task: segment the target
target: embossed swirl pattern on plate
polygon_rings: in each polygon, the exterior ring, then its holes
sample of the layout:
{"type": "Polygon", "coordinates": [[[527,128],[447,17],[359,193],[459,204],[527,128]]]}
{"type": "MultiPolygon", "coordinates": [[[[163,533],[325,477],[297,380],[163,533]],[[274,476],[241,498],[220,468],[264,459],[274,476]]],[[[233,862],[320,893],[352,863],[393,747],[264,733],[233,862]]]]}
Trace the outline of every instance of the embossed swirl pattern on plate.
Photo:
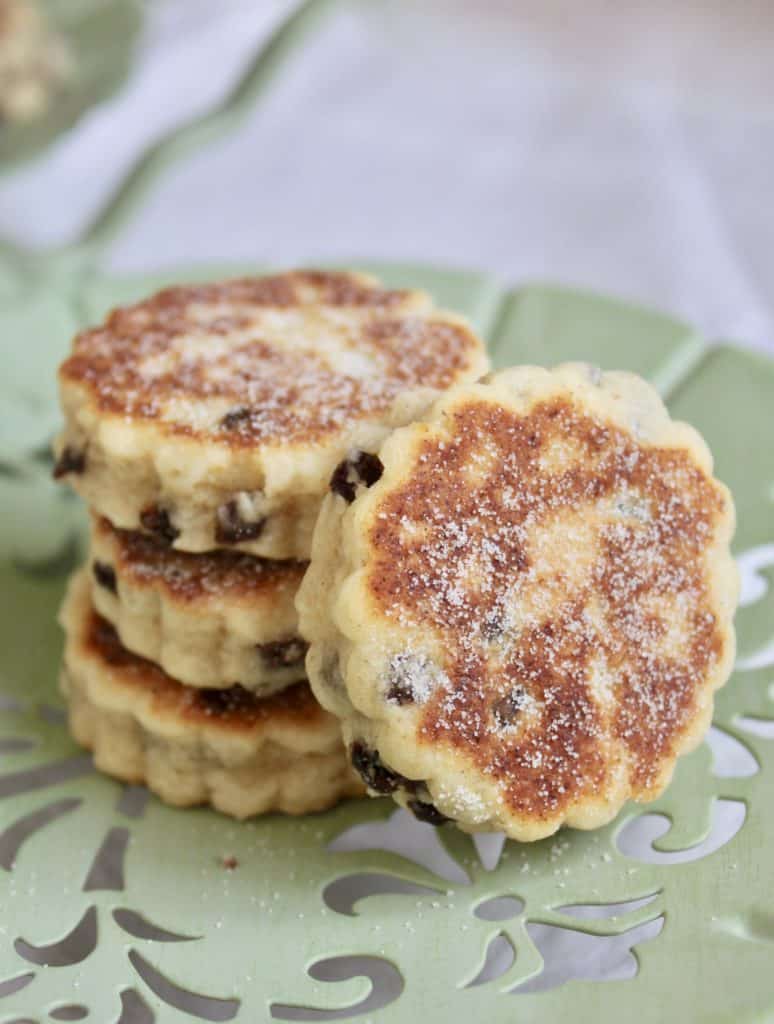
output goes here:
{"type": "MultiPolygon", "coordinates": [[[[718,473],[733,487],[739,509],[738,552],[744,583],[737,673],[719,696],[714,731],[705,745],[680,764],[673,787],[652,807],[628,809],[612,826],[592,834],[566,832],[529,848],[421,825],[387,802],[352,802],[330,813],[298,821],[274,818],[237,825],[204,810],[182,812],[99,777],[68,738],[56,692],[56,667],[61,645],[53,619],[66,573],[82,553],[80,508],[48,484],[48,460],[35,431],[22,443],[34,409],[19,415],[14,450],[0,452],[1,548],[0,582],[6,610],[0,632],[0,1021],[93,1019],[130,1024],[184,1020],[406,1020],[418,1002],[430,1022],[477,1012],[494,1021],[552,1019],[572,1010],[573,1020],[611,1020],[625,1012],[635,991],[640,1021],[657,1021],[666,984],[678,1019],[699,1019],[707,1011],[733,1020],[735,991],[752,993],[751,1011],[774,1007],[774,979],[770,970],[774,911],[765,894],[774,892],[772,797],[774,790],[774,539],[771,535],[774,460],[763,444],[774,401],[774,366],[730,347],[703,355],[693,331],[666,318],[593,297],[543,287],[504,295],[484,276],[380,267],[389,283],[425,283],[441,302],[460,308],[487,330],[499,364],[535,358],[545,340],[546,361],[584,356],[644,371],[670,393],[673,410],[702,429],[716,453],[718,473]],[[758,875],[753,888],[746,872],[754,861],[758,875]]],[[[82,301],[93,310],[154,286],[151,280],[112,282],[94,279],[82,301]]],[[[54,361],[41,349],[36,357],[43,375],[54,361]]],[[[50,352],[62,347],[53,330],[50,352]]]]}

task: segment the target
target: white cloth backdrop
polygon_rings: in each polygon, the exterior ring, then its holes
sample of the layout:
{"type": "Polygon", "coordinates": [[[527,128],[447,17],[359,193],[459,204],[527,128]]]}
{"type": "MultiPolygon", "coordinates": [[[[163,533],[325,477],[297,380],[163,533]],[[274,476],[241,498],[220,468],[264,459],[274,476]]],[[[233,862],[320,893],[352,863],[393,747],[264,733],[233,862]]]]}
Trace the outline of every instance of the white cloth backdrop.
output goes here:
{"type": "MultiPolygon", "coordinates": [[[[702,0],[629,4],[488,0],[363,0],[345,5],[319,28],[240,131],[169,172],[111,251],[112,266],[135,269],[197,261],[246,260],[273,264],[365,258],[427,261],[495,270],[510,282],[549,278],[631,297],[687,317],[711,336],[730,336],[764,347],[774,342],[774,63],[774,11],[766,1],[738,5],[702,0]]],[[[293,6],[287,0],[153,0],[134,76],[120,96],[94,113],[43,159],[0,180],[0,234],[36,244],[72,237],[109,192],[145,141],[223,93],[272,22],[293,6]]]]}

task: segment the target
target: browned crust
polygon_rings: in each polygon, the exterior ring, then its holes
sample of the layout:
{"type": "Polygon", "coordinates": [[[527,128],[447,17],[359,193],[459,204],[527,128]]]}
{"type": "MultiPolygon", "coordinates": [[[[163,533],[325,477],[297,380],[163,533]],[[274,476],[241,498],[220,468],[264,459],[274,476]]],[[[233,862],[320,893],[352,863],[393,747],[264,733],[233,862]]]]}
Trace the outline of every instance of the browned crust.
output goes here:
{"type": "MultiPolygon", "coordinates": [[[[610,760],[605,737],[612,735],[627,751],[632,796],[645,796],[659,784],[696,712],[698,697],[725,645],[712,602],[703,556],[727,507],[724,492],[683,450],[638,445],[623,429],[590,417],[570,401],[559,397],[544,400],[522,415],[493,404],[474,401],[454,409],[444,444],[431,438],[420,443],[409,480],[381,501],[370,528],[371,560],[368,577],[369,591],[385,616],[416,622],[439,640],[450,685],[436,690],[420,713],[417,743],[448,746],[464,753],[476,770],[497,782],[506,804],[518,814],[549,820],[580,800],[602,797],[619,765],[610,760]],[[569,592],[571,597],[513,634],[493,669],[491,638],[497,631],[505,597],[531,570],[528,541],[559,516],[575,514],[628,488],[647,497],[650,517],[644,522],[626,516],[598,528],[591,585],[569,592]],[[685,602],[688,630],[677,656],[666,656],[658,645],[670,626],[648,599],[663,595],[685,602]],[[537,718],[516,715],[513,729],[498,728],[497,718],[510,694],[524,692],[542,712],[537,718]],[[486,552],[485,569],[472,587],[454,586],[453,564],[473,551],[486,552]],[[589,674],[602,654],[613,676],[612,700],[600,702],[592,692],[589,674]],[[471,485],[469,470],[483,446],[494,470],[471,485]],[[554,445],[577,453],[560,465],[549,460],[554,445]],[[404,530],[406,519],[424,527],[418,537],[404,530]]],[[[561,586],[562,567],[552,563],[545,586],[561,586]]]]}
{"type": "Polygon", "coordinates": [[[291,560],[269,560],[243,553],[224,550],[194,554],[173,549],[164,541],[149,534],[118,529],[102,516],[93,518],[94,530],[110,541],[113,553],[113,567],[122,578],[127,578],[139,585],[160,585],[177,600],[192,602],[217,595],[242,596],[255,599],[262,596],[279,595],[280,590],[295,592],[303,577],[307,563],[291,560]]]}
{"type": "Polygon", "coordinates": [[[222,447],[249,448],[266,443],[315,442],[341,429],[342,424],[384,412],[406,388],[447,388],[476,362],[482,344],[461,321],[428,312],[420,293],[384,289],[355,274],[306,270],[259,278],[244,278],[221,283],[170,288],[137,305],[114,310],[103,325],[77,335],[71,356],[60,368],[60,381],[84,388],[100,411],[136,421],[150,421],[166,435],[203,438],[222,447]],[[314,346],[285,349],[272,341],[270,328],[253,323],[253,318],[270,309],[287,310],[306,307],[322,310],[353,310],[347,345],[352,351],[372,358],[376,370],[365,376],[353,376],[333,368],[314,346]],[[171,366],[149,373],[146,362],[162,357],[191,329],[215,336],[246,330],[248,335],[224,354],[175,354],[171,366]],[[218,400],[228,408],[219,424],[200,429],[164,416],[169,399],[183,395],[194,400],[218,400]]]}
{"type": "Polygon", "coordinates": [[[173,714],[182,721],[198,724],[204,723],[232,733],[251,732],[266,724],[296,728],[301,731],[314,730],[324,725],[328,717],[315,700],[307,682],[298,683],[270,697],[260,698],[238,685],[227,689],[203,689],[185,686],[170,677],[153,663],[130,652],[122,646],[114,628],[91,609],[84,622],[81,643],[85,655],[103,663],[109,671],[112,682],[134,691],[151,695],[153,710],[163,714],[173,714]]]}

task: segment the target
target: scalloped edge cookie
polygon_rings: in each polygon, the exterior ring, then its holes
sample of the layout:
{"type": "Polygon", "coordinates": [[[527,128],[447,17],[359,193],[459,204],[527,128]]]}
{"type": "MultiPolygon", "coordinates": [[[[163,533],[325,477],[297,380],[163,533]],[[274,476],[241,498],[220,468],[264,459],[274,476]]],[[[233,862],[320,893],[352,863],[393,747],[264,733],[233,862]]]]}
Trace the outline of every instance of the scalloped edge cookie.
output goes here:
{"type": "Polygon", "coordinates": [[[736,518],[730,493],[712,477],[711,453],[693,427],[672,421],[654,389],[631,373],[602,373],[582,364],[567,364],[550,371],[535,367],[514,368],[451,390],[427,411],[422,421],[395,431],[378,452],[362,458],[369,475],[353,473],[325,499],[315,533],[311,564],[297,597],[302,634],[311,642],[306,664],[312,688],[323,706],[340,718],[352,761],[372,793],[389,794],[427,822],[453,821],[466,831],[497,829],[518,840],[539,840],[565,825],[586,829],[609,823],[627,800],[652,801],[670,781],[676,758],[697,746],[711,722],[713,692],[727,680],[735,655],[733,616],[738,596],[738,575],[729,548],[736,518]]]}
{"type": "Polygon", "coordinates": [[[238,687],[228,690],[197,690],[181,685],[151,663],[123,649],[112,627],[94,612],[89,599],[89,583],[82,569],[72,577],[59,617],[66,636],[61,688],[68,702],[69,726],[75,741],[93,751],[96,768],[123,781],[145,784],[165,802],[177,806],[208,804],[226,814],[241,819],[273,811],[296,815],[325,810],[346,797],[362,794],[363,787],[350,768],[335,719],[320,708],[306,683],[300,683],[271,698],[259,699],[238,687]]]}
{"type": "Polygon", "coordinates": [[[115,529],[105,520],[92,516],[91,541],[89,561],[92,601],[99,614],[114,625],[125,648],[154,662],[175,679],[189,686],[224,688],[238,683],[260,696],[267,696],[305,677],[304,658],[307,646],[300,637],[294,597],[307,566],[300,562],[268,561],[243,553],[221,551],[199,554],[174,551],[146,535],[115,529]]]}

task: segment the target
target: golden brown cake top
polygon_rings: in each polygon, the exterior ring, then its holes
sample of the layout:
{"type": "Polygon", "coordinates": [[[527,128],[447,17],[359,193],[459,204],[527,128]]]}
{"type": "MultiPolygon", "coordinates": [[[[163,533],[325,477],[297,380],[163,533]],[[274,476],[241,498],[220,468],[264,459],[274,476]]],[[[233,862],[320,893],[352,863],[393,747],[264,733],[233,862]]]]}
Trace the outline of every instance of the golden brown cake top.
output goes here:
{"type": "Polygon", "coordinates": [[[201,438],[218,445],[240,447],[321,441],[359,420],[380,417],[406,389],[442,389],[483,372],[483,345],[461,319],[436,311],[422,292],[384,289],[366,275],[319,271],[293,271],[269,277],[237,279],[223,283],[170,288],[143,302],[113,311],[103,325],[81,333],[75,340],[72,356],[60,368],[61,383],[80,386],[101,412],[136,421],[151,422],[164,433],[201,438]]]}
{"type": "Polygon", "coordinates": [[[268,697],[259,697],[239,685],[224,689],[204,689],[185,686],[170,677],[156,665],[124,648],[113,626],[91,609],[85,620],[81,643],[85,651],[109,668],[111,682],[151,695],[155,711],[172,714],[192,723],[205,723],[234,733],[259,731],[265,727],[287,727],[301,731],[316,730],[328,724],[329,717],[316,702],[307,682],[300,682],[268,697]]]}
{"type": "Polygon", "coordinates": [[[173,549],[162,539],[149,534],[118,529],[103,517],[94,518],[94,529],[99,537],[110,543],[112,565],[108,567],[139,585],[162,585],[176,600],[191,601],[218,595],[276,598],[286,592],[293,594],[300,583],[306,568],[306,563],[292,560],[272,560],[237,552],[222,550],[194,554],[173,549]]]}
{"type": "Polygon", "coordinates": [[[498,786],[507,805],[518,815],[553,819],[565,808],[604,793],[622,763],[609,755],[611,743],[624,748],[632,796],[643,795],[658,781],[695,714],[699,691],[720,659],[728,638],[720,627],[708,556],[721,522],[726,544],[731,513],[727,493],[685,448],[641,444],[633,433],[593,413],[569,396],[549,395],[523,412],[486,400],[451,404],[440,430],[429,429],[418,440],[397,484],[386,489],[369,509],[368,589],[383,617],[409,631],[423,633],[442,662],[440,679],[421,658],[393,658],[388,702],[417,705],[417,742],[454,749],[498,786]]]}

